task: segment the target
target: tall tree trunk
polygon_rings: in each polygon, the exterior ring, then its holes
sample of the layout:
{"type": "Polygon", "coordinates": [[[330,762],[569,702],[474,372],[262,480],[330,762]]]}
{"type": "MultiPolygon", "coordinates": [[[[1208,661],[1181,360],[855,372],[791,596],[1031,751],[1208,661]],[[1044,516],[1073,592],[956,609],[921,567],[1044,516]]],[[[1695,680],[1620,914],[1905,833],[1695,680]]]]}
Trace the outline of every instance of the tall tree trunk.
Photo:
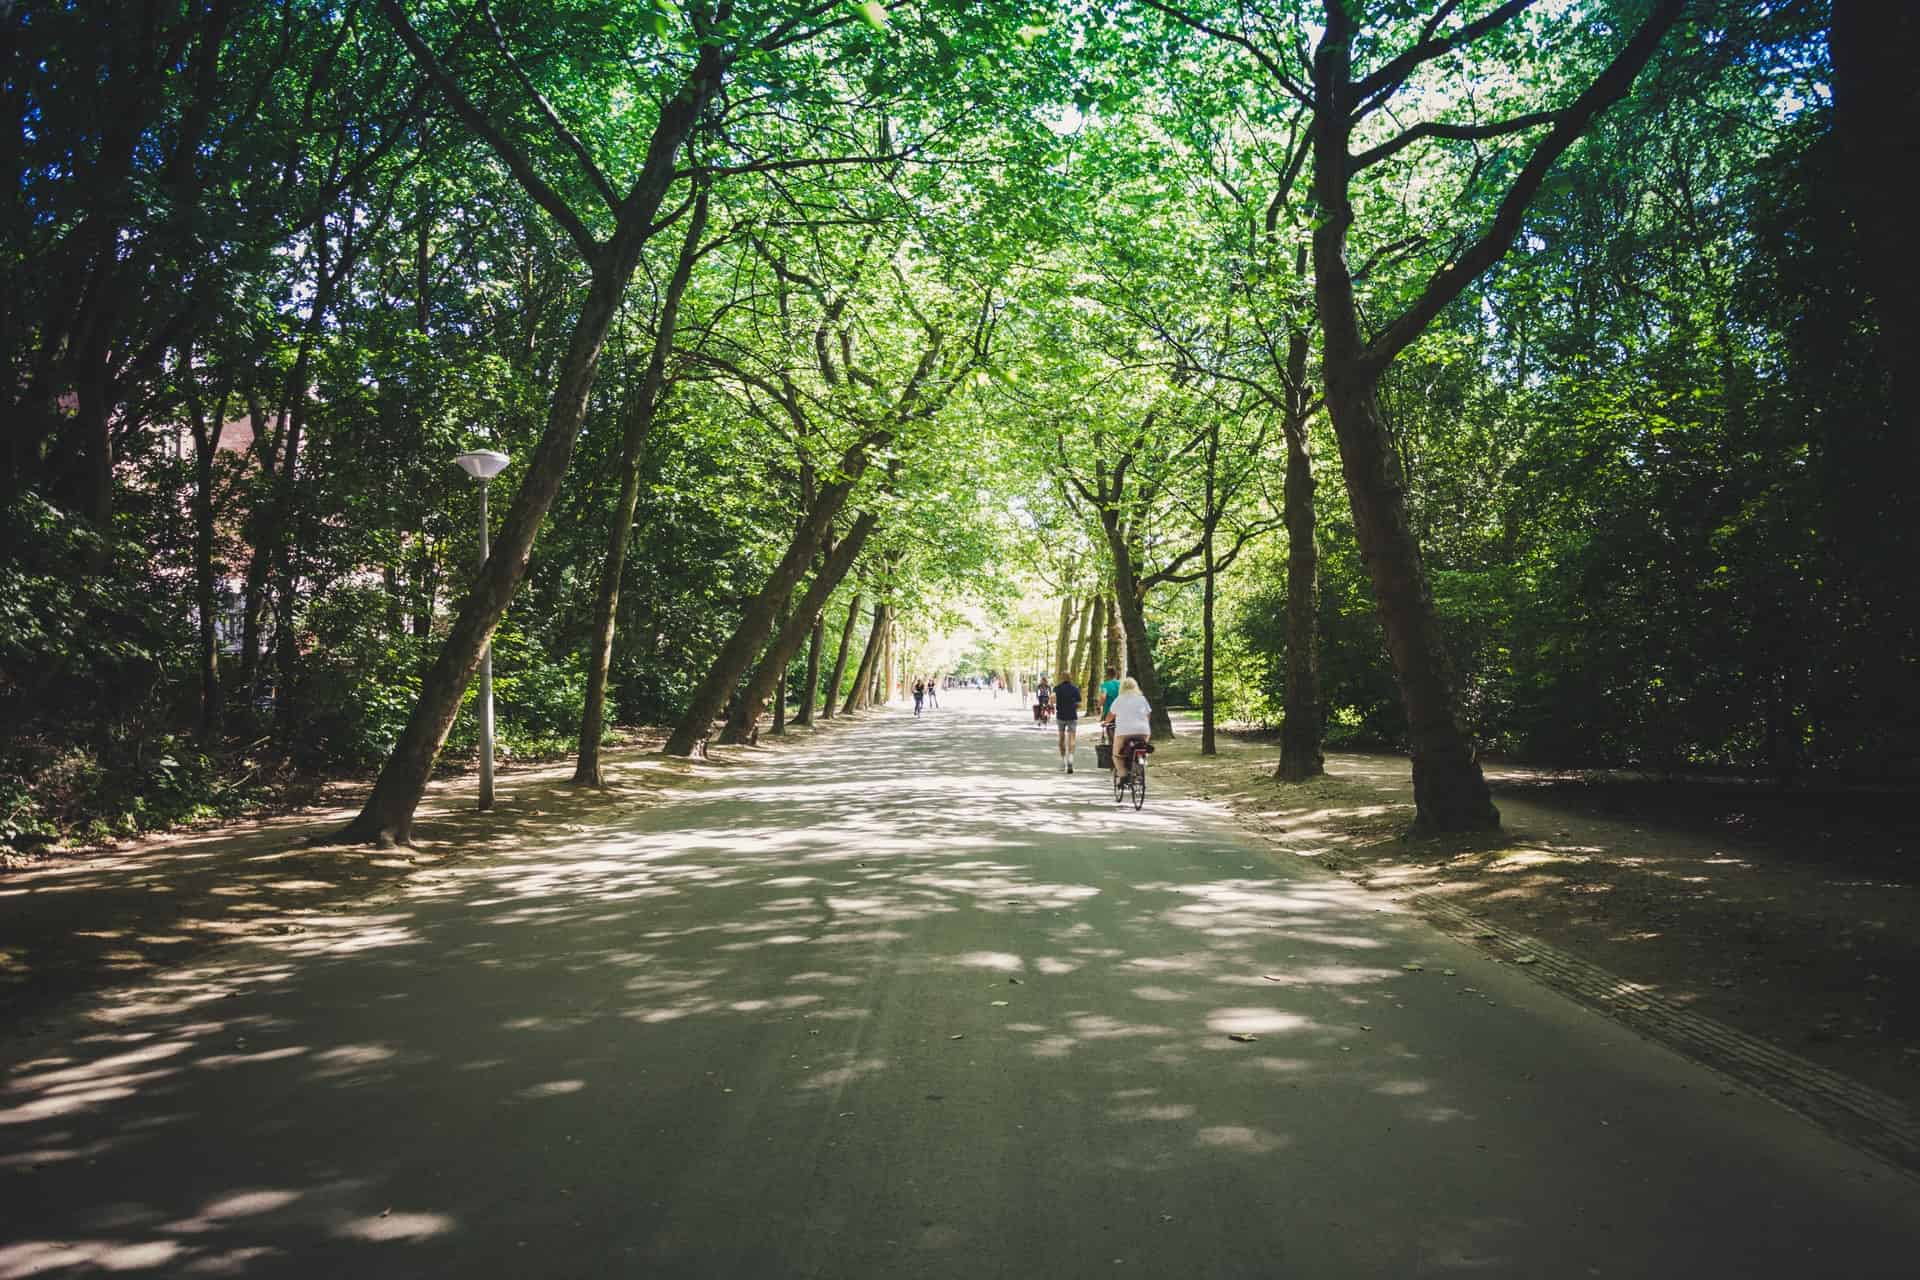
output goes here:
{"type": "Polygon", "coordinates": [[[799,699],[795,724],[811,726],[814,722],[821,672],[821,665],[825,640],[826,617],[824,609],[816,613],[808,638],[806,670],[802,695],[799,699]]]}
{"type": "Polygon", "coordinates": [[[799,645],[812,630],[828,600],[854,564],[877,522],[878,514],[864,511],[822,564],[795,610],[788,616],[749,681],[720,737],[725,744],[748,741],[768,698],[798,652],[799,645]]]}
{"type": "Polygon", "coordinates": [[[1342,379],[1329,356],[1327,405],[1336,427],[1358,542],[1369,574],[1407,716],[1416,806],[1415,832],[1423,834],[1494,828],[1500,821],[1470,739],[1457,714],[1456,675],[1442,635],[1416,537],[1408,523],[1400,465],[1380,415],[1374,388],[1342,379]]]}
{"type": "Polygon", "coordinates": [[[851,642],[857,628],[862,602],[862,594],[857,590],[848,605],[842,629],[836,658],[826,688],[820,713],[823,718],[831,719],[836,711],[850,653],[851,642]]]}
{"type": "Polygon", "coordinates": [[[1217,421],[1210,424],[1207,433],[1203,504],[1203,642],[1201,755],[1216,755],[1215,660],[1215,613],[1217,566],[1215,554],[1215,535],[1219,514],[1216,508],[1220,432],[1217,421]]]}
{"type": "MultiPolygon", "coordinates": [[[[679,91],[665,103],[650,139],[638,178],[619,209],[614,236],[589,254],[591,282],[562,363],[544,430],[488,560],[462,605],[406,725],[360,814],[339,834],[342,840],[405,844],[410,840],[412,819],[466,687],[524,575],[538,529],[561,486],[579,432],[604,342],[662,201],[673,183],[677,155],[719,86],[725,64],[718,46],[707,46],[679,91]]],[[[431,60],[396,4],[385,6],[420,63],[431,60]]]]}
{"type": "Polygon", "coordinates": [[[1052,679],[1056,684],[1068,666],[1070,641],[1074,623],[1073,598],[1070,594],[1063,594],[1060,605],[1053,666],[1052,679]]]}
{"type": "Polygon", "coordinates": [[[1108,637],[1108,667],[1114,672],[1115,678],[1124,678],[1129,672],[1126,634],[1115,594],[1110,592],[1107,599],[1108,637]]]}
{"type": "Polygon", "coordinates": [[[871,696],[871,688],[888,619],[889,607],[884,602],[875,605],[874,621],[851,687],[842,708],[843,713],[852,713],[868,706],[871,696]]]}
{"type": "Polygon", "coordinates": [[[1096,597],[1089,596],[1079,604],[1081,619],[1078,635],[1073,636],[1073,655],[1068,661],[1083,690],[1087,685],[1087,652],[1092,642],[1092,619],[1096,597]]]}
{"type": "Polygon", "coordinates": [[[113,495],[113,462],[111,438],[111,397],[104,369],[83,369],[76,381],[76,434],[82,467],[76,494],[76,509],[81,510],[102,534],[111,534],[113,495]]]}
{"type": "Polygon", "coordinates": [[[1119,614],[1125,643],[1123,671],[1136,679],[1151,708],[1150,724],[1152,741],[1168,741],[1174,737],[1169,711],[1166,707],[1149,643],[1144,616],[1144,602],[1140,592],[1133,562],[1132,550],[1120,526],[1118,513],[1110,509],[1100,513],[1115,571],[1114,601],[1119,614]]]}
{"type": "Polygon", "coordinates": [[[1202,734],[1200,752],[1204,755],[1216,755],[1215,664],[1215,606],[1216,572],[1213,554],[1213,531],[1210,526],[1204,533],[1203,607],[1202,734]]]}
{"type": "Polygon", "coordinates": [[[675,267],[664,296],[653,347],[634,409],[626,425],[623,441],[622,483],[598,584],[590,646],[586,657],[587,683],[577,744],[577,762],[573,783],[598,787],[604,785],[600,762],[600,746],[604,731],[604,706],[617,618],[618,599],[631,532],[646,447],[664,394],[665,368],[676,328],[680,304],[697,258],[708,214],[708,188],[701,185],[675,267]]]}
{"type": "Polygon", "coordinates": [[[616,239],[611,251],[596,265],[590,289],[572,334],[543,435],[488,558],[464,600],[405,727],[360,814],[339,834],[342,841],[410,844],[412,820],[437,755],[458,712],[460,701],[524,574],[540,523],[559,489],[577,437],[605,337],[638,258],[642,238],[630,232],[616,239]]]}
{"type": "Polygon", "coordinates": [[[894,611],[890,607],[887,628],[883,637],[882,657],[877,675],[877,685],[874,701],[883,706],[891,703],[894,698],[894,678],[895,644],[897,625],[894,611]]]}
{"type": "Polygon", "coordinates": [[[1285,425],[1287,460],[1283,505],[1288,537],[1287,598],[1287,663],[1280,760],[1275,777],[1285,781],[1301,781],[1324,773],[1318,665],[1318,601],[1315,484],[1304,415],[1290,415],[1285,425]]]}
{"type": "Polygon", "coordinates": [[[194,552],[196,608],[199,616],[197,640],[201,698],[198,736],[204,744],[217,743],[222,729],[223,698],[220,681],[215,571],[213,556],[215,541],[214,484],[214,463],[221,430],[225,396],[216,405],[210,425],[196,409],[191,409],[194,448],[195,482],[192,506],[195,527],[194,552]]]}
{"type": "Polygon", "coordinates": [[[1105,596],[1097,592],[1091,602],[1087,661],[1084,684],[1085,696],[1090,716],[1097,717],[1105,713],[1100,685],[1104,677],[1103,653],[1108,625],[1105,596]]]}
{"type": "Polygon", "coordinates": [[[1378,402],[1378,383],[1394,357],[1420,336],[1440,313],[1508,251],[1521,229],[1527,207],[1561,154],[1625,93],[1687,7],[1686,0],[1654,0],[1640,25],[1581,93],[1553,113],[1551,126],[1519,166],[1483,232],[1430,277],[1419,295],[1369,339],[1363,335],[1354,281],[1345,261],[1346,240],[1355,218],[1349,186],[1361,167],[1350,147],[1356,120],[1385,105],[1394,88],[1377,85],[1378,71],[1356,83],[1352,56],[1364,8],[1341,0],[1323,0],[1324,30],[1312,54],[1313,199],[1318,211],[1311,238],[1317,312],[1323,335],[1324,402],[1334,428],[1362,555],[1367,566],[1407,715],[1416,803],[1415,834],[1496,828],[1500,820],[1458,709],[1456,676],[1441,634],[1419,548],[1406,513],[1404,468],[1383,423],[1378,402]]]}
{"type": "MultiPolygon", "coordinates": [[[[772,696],[773,714],[772,733],[776,735],[784,734],[786,727],[786,699],[789,661],[780,664],[777,678],[772,696]]],[[[783,610],[780,620],[780,631],[784,630],[790,618],[789,612],[783,610]]]]}
{"type": "Polygon", "coordinates": [[[1406,712],[1416,804],[1415,832],[1432,833],[1497,827],[1499,819],[1470,739],[1457,713],[1455,672],[1442,638],[1417,539],[1407,517],[1404,473],[1379,409],[1376,389],[1385,365],[1372,357],[1362,334],[1353,281],[1344,258],[1346,238],[1354,216],[1348,188],[1350,173],[1352,15],[1332,3],[1326,9],[1332,24],[1315,54],[1315,194],[1321,213],[1312,235],[1316,296],[1323,332],[1323,374],[1326,409],[1336,433],[1358,541],[1371,583],[1406,712]]]}

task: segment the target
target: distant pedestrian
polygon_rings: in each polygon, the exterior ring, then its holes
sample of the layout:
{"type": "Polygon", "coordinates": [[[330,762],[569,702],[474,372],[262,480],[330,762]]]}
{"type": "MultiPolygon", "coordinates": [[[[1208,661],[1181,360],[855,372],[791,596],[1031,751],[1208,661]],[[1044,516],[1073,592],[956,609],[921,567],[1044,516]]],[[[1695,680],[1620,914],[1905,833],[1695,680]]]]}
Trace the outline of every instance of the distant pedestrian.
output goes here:
{"type": "Polygon", "coordinates": [[[929,677],[926,682],[926,692],[929,709],[937,709],[939,705],[937,693],[940,682],[940,677],[929,677]]]}
{"type": "Polygon", "coordinates": [[[916,679],[913,688],[914,713],[916,717],[921,716],[927,693],[927,682],[923,679],[916,679]]]}

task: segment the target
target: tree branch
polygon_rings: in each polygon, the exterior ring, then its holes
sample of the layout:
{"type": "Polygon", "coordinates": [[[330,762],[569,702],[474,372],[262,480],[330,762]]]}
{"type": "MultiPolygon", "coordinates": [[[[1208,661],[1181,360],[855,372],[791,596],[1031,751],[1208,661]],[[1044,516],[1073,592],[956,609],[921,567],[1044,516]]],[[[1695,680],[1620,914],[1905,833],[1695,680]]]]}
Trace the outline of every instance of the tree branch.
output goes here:
{"type": "Polygon", "coordinates": [[[1355,174],[1383,161],[1423,138],[1438,138],[1450,140],[1482,140],[1498,137],[1555,122],[1559,118],[1557,112],[1541,111],[1487,124],[1463,124],[1429,121],[1411,127],[1390,140],[1351,158],[1350,173],[1355,174]]]}
{"type": "Polygon", "coordinates": [[[479,107],[475,104],[410,23],[397,0],[377,0],[382,9],[424,73],[446,97],[464,123],[488,143],[533,200],[557,222],[590,261],[598,256],[600,246],[586,225],[560,195],[541,178],[528,159],[479,107]]]}
{"type": "Polygon", "coordinates": [[[1418,299],[1369,343],[1361,359],[1368,375],[1376,377],[1395,356],[1418,337],[1439,313],[1505,253],[1517,235],[1527,207],[1553,165],[1599,114],[1623,96],[1686,7],[1687,0],[1657,0],[1646,21],[1603,71],[1571,105],[1557,114],[1553,129],[1537,145],[1501,203],[1488,230],[1453,262],[1434,273],[1418,299]]]}
{"type": "Polygon", "coordinates": [[[1354,119],[1368,113],[1377,104],[1373,100],[1391,96],[1419,66],[1473,41],[1507,23],[1533,5],[1537,0],[1508,0],[1482,17],[1445,35],[1435,36],[1438,26],[1458,5],[1459,0],[1448,0],[1429,20],[1415,44],[1354,85],[1354,119]]]}
{"type": "Polygon", "coordinates": [[[1284,70],[1273,56],[1244,35],[1203,22],[1160,0],[1144,0],[1147,5],[1180,23],[1218,40],[1238,46],[1253,56],[1286,92],[1304,105],[1311,106],[1312,96],[1298,79],[1284,70]]]}
{"type": "Polygon", "coordinates": [[[581,140],[567,127],[549,101],[538,89],[513,55],[508,42],[492,11],[489,0],[481,0],[480,8],[494,37],[497,48],[515,77],[560,139],[579,160],[589,181],[604,199],[610,211],[616,211],[621,201],[581,140]]]}

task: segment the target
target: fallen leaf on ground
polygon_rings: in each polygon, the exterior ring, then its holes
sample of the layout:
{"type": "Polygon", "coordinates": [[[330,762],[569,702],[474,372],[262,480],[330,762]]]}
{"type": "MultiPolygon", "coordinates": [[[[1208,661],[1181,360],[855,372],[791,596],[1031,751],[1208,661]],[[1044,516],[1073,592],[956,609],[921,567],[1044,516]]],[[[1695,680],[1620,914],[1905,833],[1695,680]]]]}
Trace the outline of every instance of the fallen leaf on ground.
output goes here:
{"type": "Polygon", "coordinates": [[[1417,963],[1407,963],[1402,965],[1403,971],[1412,972],[1420,972],[1424,971],[1424,966],[1417,963]]]}
{"type": "Polygon", "coordinates": [[[1275,982],[1280,982],[1284,980],[1281,975],[1271,974],[1263,974],[1262,976],[1265,980],[1275,982]]]}
{"type": "Polygon", "coordinates": [[[959,1040],[964,1039],[964,1034],[954,1034],[947,1037],[951,1040],[959,1040]]]}
{"type": "Polygon", "coordinates": [[[1455,970],[1450,968],[1442,970],[1443,976],[1457,976],[1455,970]]]}
{"type": "Polygon", "coordinates": [[[1010,985],[1022,985],[1022,980],[1016,977],[1010,977],[1008,981],[1010,985]]]}
{"type": "Polygon", "coordinates": [[[1247,1043],[1253,1042],[1257,1040],[1257,1036],[1245,1033],[1229,1033],[1228,1038],[1233,1041],[1247,1043]]]}
{"type": "Polygon", "coordinates": [[[1531,965],[1537,963],[1537,958],[1530,956],[1515,957],[1514,963],[1521,965],[1531,965]]]}
{"type": "Polygon", "coordinates": [[[991,1001],[991,1007],[1004,1007],[1008,1006],[1009,1002],[1004,1000],[991,1001]]]}

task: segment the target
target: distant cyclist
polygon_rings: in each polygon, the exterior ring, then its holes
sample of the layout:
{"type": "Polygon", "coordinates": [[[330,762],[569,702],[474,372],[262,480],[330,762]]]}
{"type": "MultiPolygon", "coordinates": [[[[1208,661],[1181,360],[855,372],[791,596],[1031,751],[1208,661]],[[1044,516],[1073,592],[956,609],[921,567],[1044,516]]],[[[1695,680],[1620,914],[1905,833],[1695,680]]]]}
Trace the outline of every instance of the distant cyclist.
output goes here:
{"type": "Polygon", "coordinates": [[[1073,672],[1062,673],[1060,682],[1052,688],[1058,727],[1058,741],[1064,772],[1073,774],[1077,731],[1077,723],[1082,697],[1081,691],[1074,681],[1073,672]]]}
{"type": "Polygon", "coordinates": [[[1125,677],[1118,682],[1118,694],[1109,705],[1102,723],[1112,725],[1114,735],[1113,770],[1116,780],[1130,768],[1133,749],[1148,742],[1151,730],[1150,720],[1151,708],[1133,677],[1125,677]]]}

